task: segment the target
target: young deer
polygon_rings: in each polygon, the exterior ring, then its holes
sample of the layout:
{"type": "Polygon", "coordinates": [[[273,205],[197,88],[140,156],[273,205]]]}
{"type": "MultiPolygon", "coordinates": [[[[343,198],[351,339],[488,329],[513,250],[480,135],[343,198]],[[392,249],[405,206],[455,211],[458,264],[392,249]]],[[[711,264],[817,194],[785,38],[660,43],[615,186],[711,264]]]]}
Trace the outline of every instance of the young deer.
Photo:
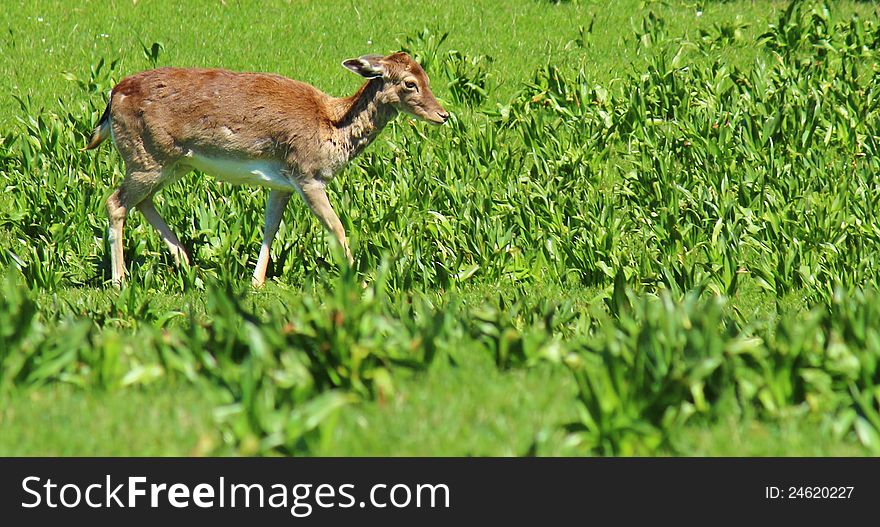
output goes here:
{"type": "Polygon", "coordinates": [[[270,189],[265,216],[264,237],[252,280],[257,287],[264,282],[272,243],[292,192],[298,192],[321,223],[336,236],[350,263],[354,262],[341,224],[328,199],[325,187],[341,169],[367,146],[400,110],[435,124],[443,124],[449,116],[433,96],[424,69],[404,52],[387,56],[369,55],[343,62],[343,66],[367,80],[354,95],[344,98],[333,98],[310,85],[273,74],[239,73],[216,69],[184,69],[164,68],[142,72],[123,79],[111,91],[109,102],[85,150],[94,149],[110,135],[125,162],[126,176],[120,187],[107,200],[113,284],[119,285],[125,276],[122,237],[125,214],[135,206],[158,231],[177,261],[190,262],[182,244],[154,208],[153,197],[161,188],[196,168],[233,184],[261,185],[270,189]]]}

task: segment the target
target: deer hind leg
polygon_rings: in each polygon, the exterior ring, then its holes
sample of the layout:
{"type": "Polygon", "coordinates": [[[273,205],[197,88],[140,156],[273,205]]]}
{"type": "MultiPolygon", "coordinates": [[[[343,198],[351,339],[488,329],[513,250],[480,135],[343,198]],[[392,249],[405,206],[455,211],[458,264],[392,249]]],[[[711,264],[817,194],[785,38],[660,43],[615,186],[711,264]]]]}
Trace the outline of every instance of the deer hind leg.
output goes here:
{"type": "Polygon", "coordinates": [[[125,278],[125,267],[123,251],[123,228],[126,215],[130,210],[151,196],[161,185],[163,175],[160,170],[150,171],[137,171],[129,170],[123,183],[108,199],[106,203],[109,221],[108,236],[111,263],[112,281],[115,286],[119,287],[125,278]]]}
{"type": "Polygon", "coordinates": [[[311,210],[318,218],[327,230],[332,232],[342,247],[345,255],[350,265],[353,265],[353,258],[347,242],[345,232],[339,219],[332,207],[327,196],[324,184],[317,182],[302,185],[302,194],[304,199],[311,210]]]}
{"type": "Polygon", "coordinates": [[[148,221],[158,232],[168,247],[178,267],[183,263],[188,266],[190,262],[189,258],[182,244],[178,238],[166,223],[156,209],[153,200],[153,195],[145,199],[138,204],[136,206],[148,221]]]}
{"type": "Polygon", "coordinates": [[[252,282],[255,287],[260,287],[264,283],[268,264],[270,257],[270,249],[279,226],[286,206],[290,199],[292,194],[288,192],[277,190],[271,190],[268,198],[265,216],[264,237],[255,269],[252,282]]]}
{"type": "Polygon", "coordinates": [[[113,285],[120,286],[125,277],[122,239],[122,235],[124,222],[127,211],[127,202],[123,188],[118,188],[108,199],[106,205],[109,219],[108,238],[110,249],[110,258],[112,278],[113,285]]]}

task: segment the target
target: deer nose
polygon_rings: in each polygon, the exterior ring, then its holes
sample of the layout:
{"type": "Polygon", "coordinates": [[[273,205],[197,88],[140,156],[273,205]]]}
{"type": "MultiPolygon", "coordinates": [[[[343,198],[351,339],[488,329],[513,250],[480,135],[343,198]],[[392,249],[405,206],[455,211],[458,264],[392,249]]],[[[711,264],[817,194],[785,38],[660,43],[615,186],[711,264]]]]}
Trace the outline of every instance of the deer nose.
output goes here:
{"type": "Polygon", "coordinates": [[[449,117],[449,113],[445,111],[441,110],[437,112],[438,117],[444,122],[446,122],[447,121],[449,117]]]}

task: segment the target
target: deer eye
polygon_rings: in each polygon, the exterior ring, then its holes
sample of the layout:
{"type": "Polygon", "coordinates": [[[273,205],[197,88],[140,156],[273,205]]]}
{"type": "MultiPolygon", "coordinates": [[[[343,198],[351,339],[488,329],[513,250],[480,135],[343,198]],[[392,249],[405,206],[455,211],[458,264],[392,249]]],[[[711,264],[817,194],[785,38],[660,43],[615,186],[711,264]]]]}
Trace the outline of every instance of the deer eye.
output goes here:
{"type": "Polygon", "coordinates": [[[406,80],[405,82],[404,80],[404,85],[408,90],[412,90],[416,89],[417,85],[416,82],[410,80],[406,80]]]}

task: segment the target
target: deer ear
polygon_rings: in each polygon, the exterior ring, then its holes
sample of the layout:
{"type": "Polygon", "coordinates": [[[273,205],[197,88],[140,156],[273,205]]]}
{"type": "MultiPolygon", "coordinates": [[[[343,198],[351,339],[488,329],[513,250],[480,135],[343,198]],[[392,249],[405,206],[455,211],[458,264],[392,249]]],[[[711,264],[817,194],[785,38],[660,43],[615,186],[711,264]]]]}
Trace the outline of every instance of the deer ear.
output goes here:
{"type": "Polygon", "coordinates": [[[350,59],[343,62],[342,65],[351,71],[363,77],[368,79],[381,77],[385,71],[380,61],[383,57],[376,55],[366,55],[355,59],[350,59]]]}

